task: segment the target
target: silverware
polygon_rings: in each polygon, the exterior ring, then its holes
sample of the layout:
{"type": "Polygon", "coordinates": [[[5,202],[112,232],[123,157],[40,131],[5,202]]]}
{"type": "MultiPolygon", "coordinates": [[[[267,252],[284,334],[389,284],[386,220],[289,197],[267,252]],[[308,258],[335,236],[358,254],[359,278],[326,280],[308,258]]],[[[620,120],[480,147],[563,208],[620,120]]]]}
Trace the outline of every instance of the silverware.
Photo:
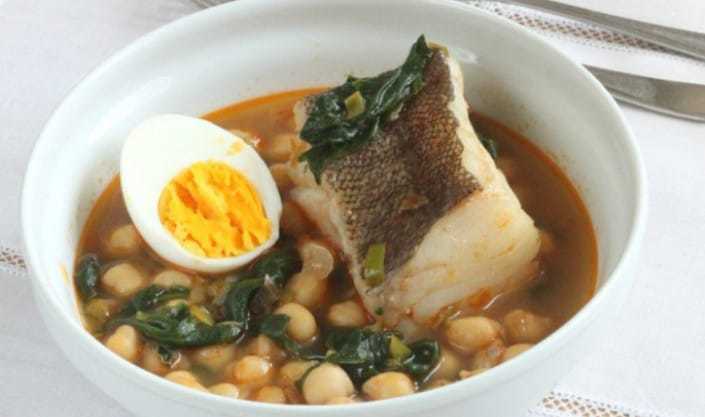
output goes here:
{"type": "Polygon", "coordinates": [[[616,99],[657,112],[692,120],[705,121],[705,85],[665,80],[631,74],[594,67],[586,65],[586,67],[606,88],[616,99]]]}
{"type": "MultiPolygon", "coordinates": [[[[497,0],[503,3],[509,3],[563,16],[572,19],[596,25],[641,39],[701,60],[705,60],[705,33],[699,33],[657,25],[598,12],[549,0],[497,0]]],[[[649,7],[645,2],[644,7],[649,7]]]]}
{"type": "Polygon", "coordinates": [[[216,6],[227,2],[232,0],[192,0],[195,4],[203,8],[207,8],[212,6],[216,6]]]}
{"type": "MultiPolygon", "coordinates": [[[[616,99],[657,112],[692,120],[705,121],[705,85],[700,85],[652,78],[593,67],[585,66],[606,88],[616,99]]],[[[558,3],[550,0],[497,0],[503,2],[525,6],[557,14],[578,20],[603,26],[609,29],[625,33],[694,57],[705,59],[705,35],[631,20],[558,3]]],[[[191,0],[201,7],[211,7],[231,0],[191,0]]]]}

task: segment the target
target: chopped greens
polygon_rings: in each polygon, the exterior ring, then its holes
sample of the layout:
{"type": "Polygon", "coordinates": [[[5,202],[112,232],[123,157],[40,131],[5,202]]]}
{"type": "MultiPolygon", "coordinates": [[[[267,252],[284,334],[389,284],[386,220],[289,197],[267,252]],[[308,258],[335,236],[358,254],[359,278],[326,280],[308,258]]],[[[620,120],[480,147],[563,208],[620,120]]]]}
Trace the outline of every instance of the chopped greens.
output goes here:
{"type": "Polygon", "coordinates": [[[272,307],[279,297],[281,290],[290,276],[300,269],[301,261],[295,249],[288,248],[273,251],[261,257],[247,273],[232,285],[226,296],[224,304],[226,311],[226,317],[230,320],[240,324],[244,330],[249,329],[252,316],[262,316],[269,313],[272,307]]]}
{"type": "Polygon", "coordinates": [[[236,341],[244,334],[243,329],[238,323],[231,321],[223,321],[212,325],[208,325],[192,315],[188,305],[184,304],[165,306],[149,312],[138,312],[132,317],[116,319],[111,324],[116,325],[126,324],[135,327],[144,337],[172,348],[203,346],[236,341]]]}
{"type": "Polygon", "coordinates": [[[95,298],[98,294],[97,288],[99,283],[100,275],[100,263],[98,257],[93,254],[87,254],[81,258],[77,267],[76,278],[75,278],[81,297],[85,301],[95,298]]]}
{"type": "Polygon", "coordinates": [[[369,245],[364,263],[363,277],[370,286],[376,286],[380,284],[384,281],[384,275],[385,273],[384,266],[386,246],[382,243],[369,245]]]}
{"type": "Polygon", "coordinates": [[[356,384],[360,384],[369,378],[379,373],[392,370],[406,372],[419,381],[423,381],[438,364],[440,348],[438,342],[430,340],[422,340],[409,345],[405,344],[397,334],[391,331],[376,331],[368,329],[356,329],[338,330],[331,333],[326,341],[327,353],[325,360],[342,366],[356,384]]]}
{"type": "Polygon", "coordinates": [[[329,163],[346,155],[370,140],[383,125],[412,97],[422,88],[424,69],[434,53],[422,34],[413,45],[405,61],[400,67],[369,78],[361,78],[349,77],[345,83],[317,96],[310,113],[300,133],[301,138],[313,146],[307,151],[299,159],[306,162],[319,183],[321,175],[329,163]]]}
{"type": "Polygon", "coordinates": [[[129,317],[140,311],[147,311],[167,301],[188,297],[190,289],[182,286],[164,287],[156,285],[151,285],[141,290],[128,302],[121,309],[117,316],[119,318],[129,317]]]}
{"type": "Polygon", "coordinates": [[[180,353],[177,351],[165,345],[159,344],[157,347],[157,352],[162,363],[170,367],[179,359],[180,353]]]}
{"type": "Polygon", "coordinates": [[[358,386],[371,377],[383,372],[393,370],[406,372],[421,383],[437,367],[440,355],[440,348],[438,342],[430,340],[423,340],[407,345],[395,332],[386,330],[377,331],[370,328],[344,329],[335,329],[330,331],[323,346],[324,352],[317,352],[311,348],[302,346],[290,338],[286,332],[289,316],[275,314],[267,317],[260,323],[259,330],[260,334],[266,335],[286,350],[290,355],[306,360],[317,360],[333,363],[342,367],[350,377],[358,386]]]}
{"type": "Polygon", "coordinates": [[[480,141],[484,147],[493,159],[497,159],[499,150],[499,146],[495,140],[485,135],[478,132],[478,137],[480,141]]]}
{"type": "Polygon", "coordinates": [[[440,357],[440,347],[437,341],[427,339],[416,341],[408,346],[411,353],[402,363],[402,368],[420,382],[424,382],[431,372],[435,370],[438,365],[440,357]]]}
{"type": "Polygon", "coordinates": [[[346,119],[350,120],[356,117],[364,112],[365,108],[365,99],[359,91],[355,91],[355,92],[346,98],[344,103],[346,110],[346,119]]]}
{"type": "Polygon", "coordinates": [[[412,353],[411,349],[405,344],[401,341],[402,340],[393,334],[390,338],[390,356],[395,360],[401,361],[409,357],[412,353]]]}
{"type": "Polygon", "coordinates": [[[166,301],[187,297],[189,293],[188,288],[178,286],[164,287],[153,285],[142,290],[125,305],[116,318],[108,323],[107,328],[113,328],[122,324],[132,325],[145,337],[158,343],[165,356],[172,348],[199,346],[238,341],[252,325],[252,315],[257,318],[269,313],[287,279],[295,272],[300,269],[301,261],[296,251],[290,248],[273,251],[263,256],[237,281],[232,285],[224,300],[225,316],[226,320],[216,322],[208,309],[203,306],[189,305],[183,303],[158,307],[166,301]]]}
{"type": "Polygon", "coordinates": [[[281,314],[274,314],[266,317],[262,320],[259,326],[259,333],[268,337],[274,341],[282,347],[288,352],[293,355],[300,358],[310,360],[321,360],[325,358],[325,355],[316,353],[311,350],[305,348],[288,336],[286,329],[290,320],[289,316],[281,314]]]}

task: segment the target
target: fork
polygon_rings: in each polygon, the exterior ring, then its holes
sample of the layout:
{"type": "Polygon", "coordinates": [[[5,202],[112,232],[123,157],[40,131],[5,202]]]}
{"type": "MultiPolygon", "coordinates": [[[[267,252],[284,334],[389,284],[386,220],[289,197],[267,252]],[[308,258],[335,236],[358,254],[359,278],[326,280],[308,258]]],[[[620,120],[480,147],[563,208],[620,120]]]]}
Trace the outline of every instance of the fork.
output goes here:
{"type": "MultiPolygon", "coordinates": [[[[585,65],[586,69],[594,75],[612,95],[615,99],[656,112],[672,116],[698,121],[705,121],[705,85],[678,82],[653,78],[599,68],[585,65]]],[[[629,35],[700,60],[705,60],[705,34],[697,33],[638,21],[597,12],[548,0],[495,0],[504,3],[508,3],[530,8],[597,25],[615,31],[629,35]]],[[[191,0],[196,4],[204,8],[219,5],[233,0],[191,0]]]]}

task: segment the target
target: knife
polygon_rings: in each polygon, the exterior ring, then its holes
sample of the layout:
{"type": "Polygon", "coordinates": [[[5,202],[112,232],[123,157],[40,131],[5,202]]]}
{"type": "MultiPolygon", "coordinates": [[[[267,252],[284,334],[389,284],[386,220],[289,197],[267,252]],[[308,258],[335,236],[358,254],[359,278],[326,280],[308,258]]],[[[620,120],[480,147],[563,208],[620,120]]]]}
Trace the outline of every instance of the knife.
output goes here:
{"type": "Polygon", "coordinates": [[[698,121],[705,121],[705,85],[673,81],[653,78],[610,70],[595,67],[586,65],[585,67],[595,76],[616,99],[628,103],[654,111],[682,118],[698,121]]]}

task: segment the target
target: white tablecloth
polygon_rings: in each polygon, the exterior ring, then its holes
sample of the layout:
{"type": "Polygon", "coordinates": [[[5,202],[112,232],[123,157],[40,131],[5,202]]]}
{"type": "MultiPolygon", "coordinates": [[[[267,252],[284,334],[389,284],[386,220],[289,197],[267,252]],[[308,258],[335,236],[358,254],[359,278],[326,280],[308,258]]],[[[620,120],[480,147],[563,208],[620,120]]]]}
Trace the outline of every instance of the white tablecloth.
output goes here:
{"type": "MultiPolygon", "coordinates": [[[[127,412],[83,378],[65,360],[48,335],[32,299],[20,252],[19,203],[22,176],[33,144],[49,114],[67,92],[95,65],[145,32],[198,9],[187,0],[0,0],[0,214],[0,416],[112,417],[127,416],[127,412]]],[[[647,167],[650,190],[649,222],[637,284],[618,319],[604,337],[604,342],[562,379],[552,394],[528,414],[534,416],[701,417],[705,412],[705,241],[705,125],[660,116],[627,106],[623,108],[640,144],[647,167]]],[[[479,6],[511,18],[537,30],[562,49],[583,62],[650,75],[705,83],[705,64],[651,50],[622,37],[512,7],[485,3],[479,6]]],[[[570,0],[603,11],[693,30],[705,31],[705,3],[701,0],[570,0]]]]}

